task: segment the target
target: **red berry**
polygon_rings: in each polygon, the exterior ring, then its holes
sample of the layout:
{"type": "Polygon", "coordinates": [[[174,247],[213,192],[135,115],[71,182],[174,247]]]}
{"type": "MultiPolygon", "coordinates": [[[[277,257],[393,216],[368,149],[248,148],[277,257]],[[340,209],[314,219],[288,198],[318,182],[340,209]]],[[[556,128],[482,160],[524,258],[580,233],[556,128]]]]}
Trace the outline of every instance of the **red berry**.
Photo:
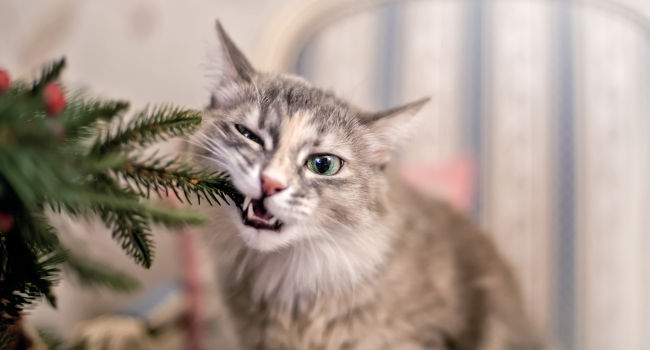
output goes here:
{"type": "Polygon", "coordinates": [[[10,85],[11,85],[11,81],[9,73],[6,70],[0,69],[0,94],[1,94],[8,90],[10,85]]]}
{"type": "Polygon", "coordinates": [[[44,96],[46,105],[46,113],[51,116],[56,115],[63,111],[66,105],[66,99],[61,87],[58,83],[50,83],[45,86],[44,92],[44,96]]]}
{"type": "Polygon", "coordinates": [[[13,224],[14,220],[12,215],[5,213],[0,212],[0,233],[5,233],[9,231],[13,226],[13,224]]]}

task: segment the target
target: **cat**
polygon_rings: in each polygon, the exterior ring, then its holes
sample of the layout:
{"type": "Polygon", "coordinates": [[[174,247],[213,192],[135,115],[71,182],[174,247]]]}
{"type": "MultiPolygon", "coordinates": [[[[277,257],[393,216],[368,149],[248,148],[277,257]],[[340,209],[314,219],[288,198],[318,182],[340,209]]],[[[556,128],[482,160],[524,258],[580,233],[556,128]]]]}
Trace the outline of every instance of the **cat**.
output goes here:
{"type": "Polygon", "coordinates": [[[293,75],[257,72],[217,22],[217,32],[220,43],[219,74],[206,109],[202,128],[193,141],[193,152],[201,164],[226,172],[246,199],[226,209],[226,218],[214,212],[217,223],[207,232],[219,240],[220,280],[224,302],[228,308],[242,349],[439,349],[523,350],[544,348],[526,319],[514,275],[488,238],[472,222],[440,201],[424,198],[403,185],[391,166],[394,149],[416,124],[416,113],[429,99],[424,99],[379,112],[368,112],[293,75]]]}

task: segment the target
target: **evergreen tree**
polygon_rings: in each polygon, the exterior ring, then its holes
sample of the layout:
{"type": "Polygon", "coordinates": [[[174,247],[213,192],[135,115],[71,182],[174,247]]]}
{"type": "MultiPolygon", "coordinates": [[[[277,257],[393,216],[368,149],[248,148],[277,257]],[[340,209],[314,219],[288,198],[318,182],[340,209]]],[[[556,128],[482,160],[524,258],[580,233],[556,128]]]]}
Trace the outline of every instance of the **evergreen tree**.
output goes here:
{"type": "Polygon", "coordinates": [[[195,130],[201,123],[200,112],[168,106],[162,106],[141,111],[127,121],[124,117],[129,106],[128,102],[100,100],[78,93],[65,94],[57,80],[65,64],[63,59],[47,66],[38,79],[31,83],[19,81],[11,82],[6,71],[0,70],[0,348],[11,342],[12,333],[7,331],[27,306],[43,298],[56,307],[56,299],[51,290],[59,278],[61,266],[76,272],[80,281],[95,285],[104,285],[121,291],[135,288],[135,282],[126,276],[74,255],[61,244],[56,230],[48,221],[45,211],[63,212],[74,217],[97,215],[110,229],[112,236],[135,262],[147,268],[151,266],[154,254],[150,228],[153,223],[171,227],[198,224],[204,221],[203,217],[191,211],[170,208],[148,200],[152,194],[163,196],[173,193],[180,201],[205,200],[211,204],[230,201],[241,202],[242,198],[224,174],[193,167],[176,158],[168,159],[154,155],[145,159],[137,156],[147,146],[170,137],[183,136],[195,130]]]}

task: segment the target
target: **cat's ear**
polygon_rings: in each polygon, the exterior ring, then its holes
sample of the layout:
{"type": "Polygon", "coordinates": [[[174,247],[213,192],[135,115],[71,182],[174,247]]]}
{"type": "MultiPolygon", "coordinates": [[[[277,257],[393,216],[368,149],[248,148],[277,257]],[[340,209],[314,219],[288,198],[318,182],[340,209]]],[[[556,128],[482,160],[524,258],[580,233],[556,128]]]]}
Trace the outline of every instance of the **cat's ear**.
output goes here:
{"type": "Polygon", "coordinates": [[[374,138],[373,143],[371,146],[372,160],[379,165],[385,165],[390,159],[392,151],[403,141],[408,138],[409,134],[415,129],[417,124],[414,120],[417,113],[431,98],[426,97],[413,102],[385,110],[362,115],[362,123],[368,126],[374,138]]]}
{"type": "Polygon", "coordinates": [[[210,103],[210,107],[215,108],[219,105],[221,99],[229,97],[230,89],[233,85],[250,84],[256,71],[240,50],[236,46],[224,30],[220,22],[216,20],[216,29],[218,41],[218,48],[212,54],[216,53],[216,57],[212,57],[208,67],[213,73],[216,80],[216,87],[211,96],[210,103]]]}
{"type": "Polygon", "coordinates": [[[230,79],[242,82],[250,83],[255,70],[242,53],[236,46],[227,34],[218,20],[216,26],[217,33],[221,50],[222,68],[222,74],[224,74],[230,79]]]}

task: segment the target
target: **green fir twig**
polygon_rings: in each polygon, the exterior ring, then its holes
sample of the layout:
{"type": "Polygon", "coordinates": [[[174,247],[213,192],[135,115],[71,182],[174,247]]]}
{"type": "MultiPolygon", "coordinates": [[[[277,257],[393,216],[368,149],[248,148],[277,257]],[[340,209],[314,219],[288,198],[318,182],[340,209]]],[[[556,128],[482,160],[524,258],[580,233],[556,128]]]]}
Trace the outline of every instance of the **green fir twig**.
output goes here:
{"type": "Polygon", "coordinates": [[[229,199],[238,205],[243,199],[240,193],[230,184],[230,180],[226,174],[205,169],[195,169],[177,159],[156,158],[154,155],[150,160],[144,161],[136,159],[129,159],[117,172],[121,174],[128,184],[142,196],[149,197],[151,190],[158,194],[172,192],[179,201],[183,202],[183,199],[192,205],[191,197],[194,196],[198,204],[203,200],[207,201],[210,205],[220,204],[220,200],[228,203],[229,199]]]}
{"type": "Polygon", "coordinates": [[[92,152],[96,154],[103,154],[123,148],[135,145],[144,146],[159,141],[163,141],[170,137],[184,136],[196,130],[201,122],[201,115],[199,111],[185,110],[177,107],[164,106],[155,108],[151,111],[146,109],[136,114],[135,117],[124,125],[119,125],[115,132],[107,131],[104,136],[96,141],[92,148],[92,152]]]}
{"type": "Polygon", "coordinates": [[[58,79],[66,64],[65,58],[61,58],[45,66],[42,70],[40,77],[32,83],[31,92],[34,96],[35,95],[41,92],[47,84],[54,81],[58,79]]]}
{"type": "Polygon", "coordinates": [[[77,93],[70,94],[66,109],[58,115],[47,115],[43,110],[46,102],[43,93],[45,86],[57,80],[65,65],[65,60],[61,59],[45,67],[40,77],[30,84],[20,81],[12,82],[9,90],[0,95],[0,216],[0,338],[0,343],[8,344],[12,336],[7,331],[28,305],[44,298],[52,305],[57,304],[52,288],[59,279],[61,265],[76,274],[80,282],[93,286],[105,286],[124,291],[135,289],[135,281],[127,276],[70,253],[60,242],[57,230],[50,223],[44,211],[48,208],[54,209],[53,215],[65,213],[76,217],[97,215],[111,231],[112,236],[137,263],[148,268],[153,263],[154,251],[152,227],[155,223],[171,227],[201,224],[207,219],[196,212],[148,202],[152,190],[158,195],[173,193],[181,202],[205,201],[211,204],[242,203],[242,195],[234,188],[226,175],[209,169],[196,168],[178,158],[133,157],[142,153],[142,148],[171,137],[185,136],[197,129],[201,122],[200,112],[168,106],[156,107],[138,112],[129,122],[124,122],[129,103],[121,101],[105,101],[77,93]]]}

